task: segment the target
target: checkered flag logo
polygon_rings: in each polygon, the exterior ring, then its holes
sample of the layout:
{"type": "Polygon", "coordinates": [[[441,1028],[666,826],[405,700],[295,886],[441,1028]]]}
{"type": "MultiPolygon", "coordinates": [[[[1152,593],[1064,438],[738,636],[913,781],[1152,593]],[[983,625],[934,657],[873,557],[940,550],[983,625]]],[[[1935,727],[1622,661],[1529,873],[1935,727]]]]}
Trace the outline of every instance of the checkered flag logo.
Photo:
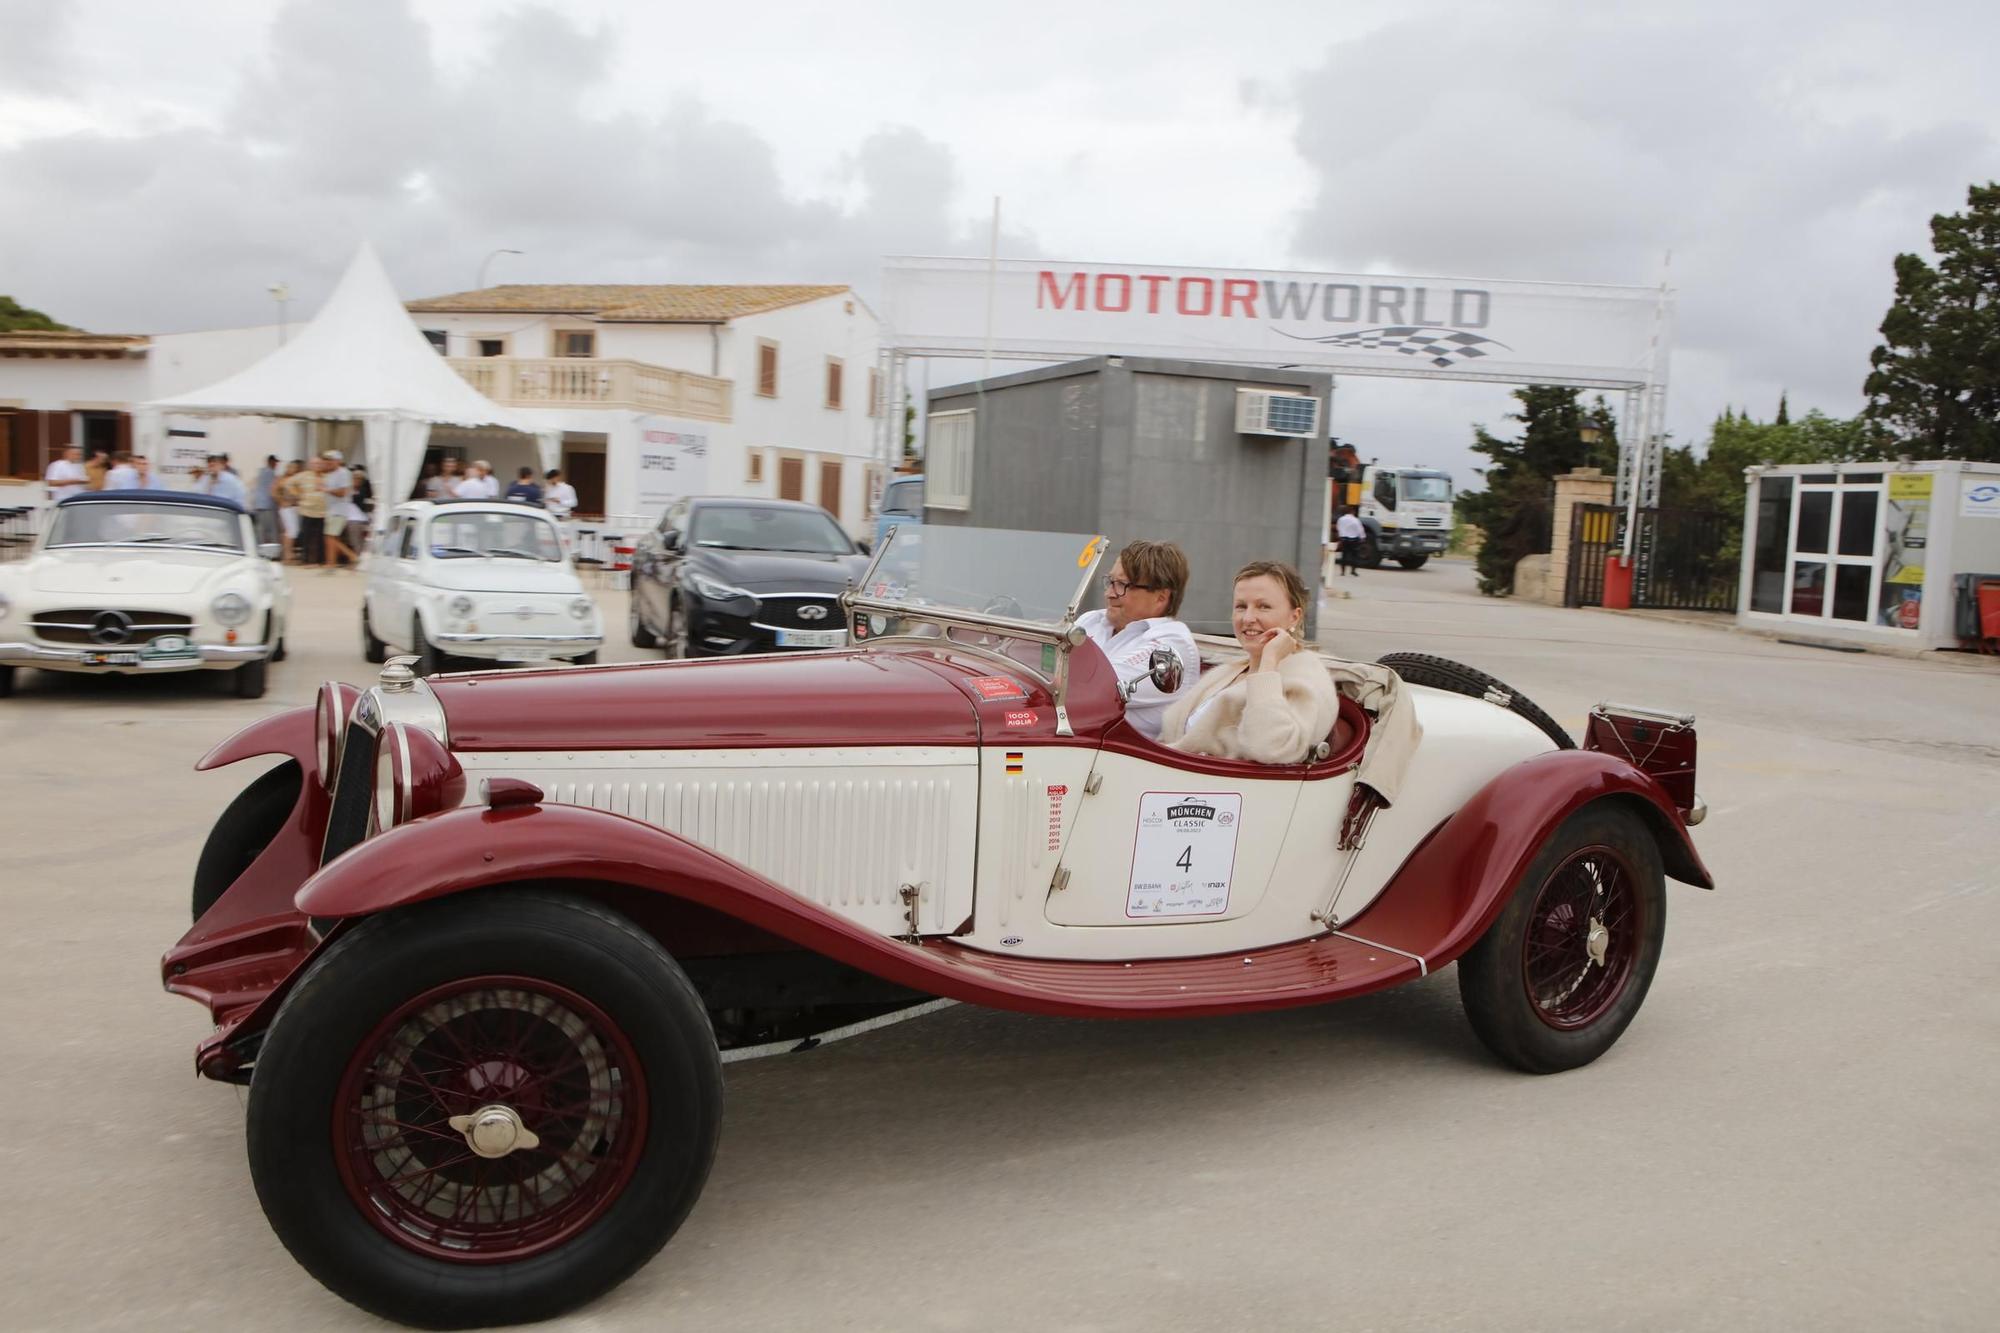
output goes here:
{"type": "Polygon", "coordinates": [[[1459,364],[1492,355],[1494,350],[1510,351],[1508,346],[1478,334],[1438,327],[1412,326],[1394,326],[1347,332],[1319,337],[1311,337],[1275,330],[1288,337],[1336,348],[1388,351],[1425,359],[1440,369],[1449,369],[1459,364]]]}

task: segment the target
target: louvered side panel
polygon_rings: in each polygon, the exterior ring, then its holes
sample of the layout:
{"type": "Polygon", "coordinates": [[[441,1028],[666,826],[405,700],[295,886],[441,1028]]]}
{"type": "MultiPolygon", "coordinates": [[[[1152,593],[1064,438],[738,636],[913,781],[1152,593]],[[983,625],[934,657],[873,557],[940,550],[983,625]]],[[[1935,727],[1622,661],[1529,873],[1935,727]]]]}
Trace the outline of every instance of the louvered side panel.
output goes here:
{"type": "MultiPolygon", "coordinates": [[[[648,769],[632,763],[607,772],[568,766],[555,773],[510,765],[502,769],[536,780],[550,801],[598,809],[651,823],[730,858],[810,900],[886,934],[901,934],[909,928],[899,888],[905,883],[921,885],[919,925],[927,934],[955,929],[971,915],[978,770],[972,765],[842,766],[823,762],[818,767],[780,768],[765,761],[752,768],[648,769]]],[[[1025,828],[1026,785],[1016,782],[1021,808],[1009,818],[1025,828]]]]}

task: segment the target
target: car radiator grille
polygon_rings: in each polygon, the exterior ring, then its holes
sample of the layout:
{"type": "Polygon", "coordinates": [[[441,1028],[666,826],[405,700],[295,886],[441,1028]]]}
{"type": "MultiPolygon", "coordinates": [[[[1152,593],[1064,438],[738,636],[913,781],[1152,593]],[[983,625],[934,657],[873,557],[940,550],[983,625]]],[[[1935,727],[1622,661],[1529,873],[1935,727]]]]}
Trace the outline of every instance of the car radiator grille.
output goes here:
{"type": "Polygon", "coordinates": [[[98,608],[67,608],[41,613],[28,623],[38,639],[51,643],[92,645],[114,647],[146,644],[158,637],[169,635],[191,635],[194,624],[182,613],[98,608]],[[109,637],[93,637],[93,630],[100,630],[100,617],[123,616],[125,624],[117,626],[119,633],[109,637]]]}
{"type": "Polygon", "coordinates": [[[349,721],[344,733],[341,754],[321,858],[322,866],[366,839],[369,825],[377,734],[357,721],[349,721]]]}
{"type": "Polygon", "coordinates": [[[808,630],[842,629],[844,624],[839,608],[837,594],[829,594],[813,596],[783,596],[761,597],[756,619],[758,623],[775,627],[808,630]],[[824,613],[815,615],[816,610],[824,613]]]}
{"type": "Polygon", "coordinates": [[[1438,528],[1443,526],[1444,520],[1438,517],[1420,517],[1415,520],[1417,526],[1438,528]]]}

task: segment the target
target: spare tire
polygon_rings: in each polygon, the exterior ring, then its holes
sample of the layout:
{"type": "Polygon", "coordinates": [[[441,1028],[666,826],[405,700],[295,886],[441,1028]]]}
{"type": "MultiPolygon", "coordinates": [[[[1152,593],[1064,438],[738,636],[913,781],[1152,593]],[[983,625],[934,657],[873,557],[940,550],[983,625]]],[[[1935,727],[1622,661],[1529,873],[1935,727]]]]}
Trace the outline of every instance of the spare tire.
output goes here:
{"type": "Polygon", "coordinates": [[[1378,659],[1379,664],[1390,667],[1406,682],[1484,699],[1512,711],[1540,729],[1561,749],[1576,749],[1575,743],[1561,725],[1535,703],[1498,679],[1475,668],[1444,658],[1420,653],[1392,653],[1378,659]]]}

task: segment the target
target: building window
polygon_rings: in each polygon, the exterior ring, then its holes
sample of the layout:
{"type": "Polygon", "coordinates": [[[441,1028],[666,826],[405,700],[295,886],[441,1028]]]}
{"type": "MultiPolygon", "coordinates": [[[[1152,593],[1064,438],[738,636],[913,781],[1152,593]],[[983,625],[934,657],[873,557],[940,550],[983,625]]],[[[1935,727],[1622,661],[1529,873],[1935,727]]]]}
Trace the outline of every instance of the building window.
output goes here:
{"type": "Polygon", "coordinates": [[[554,356],[560,358],[593,358],[595,354],[595,335],[593,330],[557,330],[554,334],[554,356]]]}
{"type": "Polygon", "coordinates": [[[422,334],[440,356],[448,355],[448,336],[446,330],[436,329],[424,329],[422,334]]]}
{"type": "Polygon", "coordinates": [[[868,416],[879,417],[883,409],[881,371],[875,367],[870,367],[868,383],[868,416]]]}
{"type": "Polygon", "coordinates": [[[492,358],[505,357],[507,353],[507,340],[503,337],[480,337],[475,339],[476,355],[482,358],[492,358]]]}
{"type": "Polygon", "coordinates": [[[757,343],[757,395],[774,399],[778,394],[778,343],[761,339],[757,343]]]}
{"type": "Polygon", "coordinates": [[[928,506],[961,510],[969,508],[975,431],[975,412],[968,410],[931,414],[927,421],[926,474],[928,506]]]}
{"type": "Polygon", "coordinates": [[[843,363],[840,358],[827,357],[826,396],[825,406],[832,410],[840,410],[843,405],[843,363]]]}
{"type": "Polygon", "coordinates": [[[764,480],[764,450],[752,447],[746,454],[746,483],[751,484],[762,484],[764,480]]]}

